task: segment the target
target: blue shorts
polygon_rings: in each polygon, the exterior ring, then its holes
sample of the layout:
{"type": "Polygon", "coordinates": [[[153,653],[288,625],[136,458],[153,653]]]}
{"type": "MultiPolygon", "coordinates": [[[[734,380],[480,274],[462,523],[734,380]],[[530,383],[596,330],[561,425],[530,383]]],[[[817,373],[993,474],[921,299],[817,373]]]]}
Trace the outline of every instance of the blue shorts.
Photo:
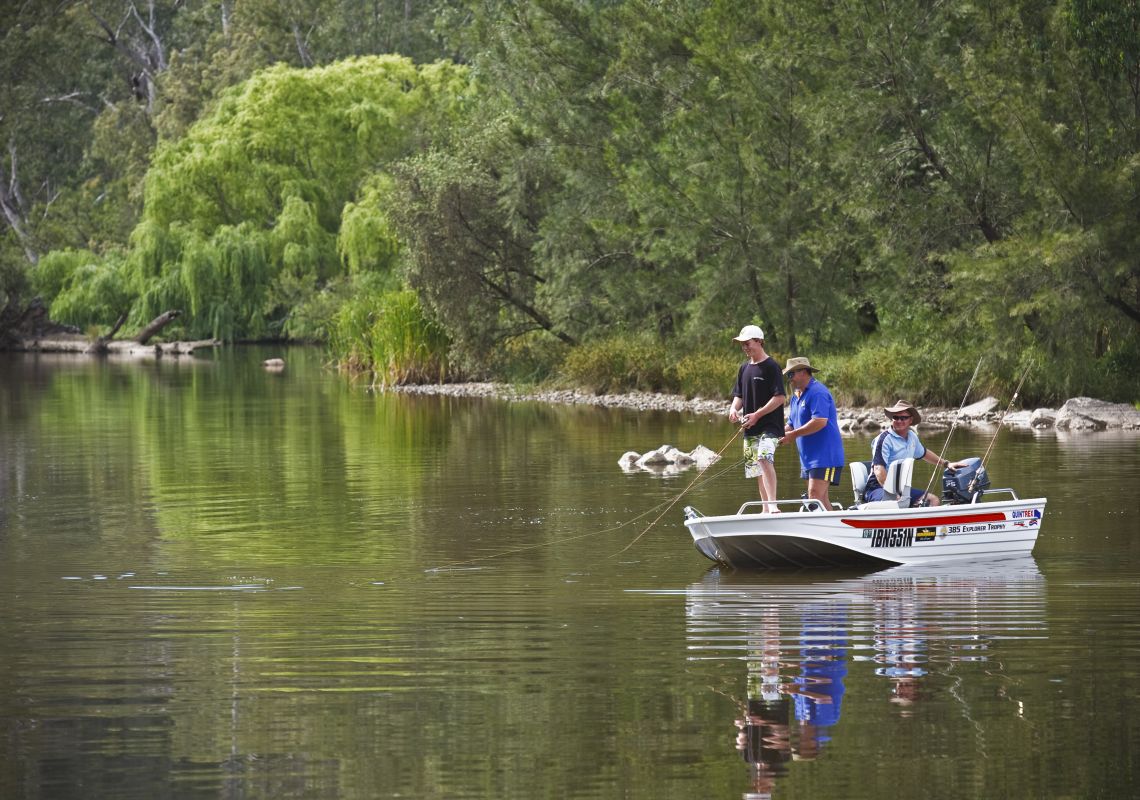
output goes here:
{"type": "Polygon", "coordinates": [[[800,478],[805,479],[811,478],[828,481],[832,485],[839,485],[843,469],[843,467],[837,467],[815,468],[808,470],[801,469],[800,478]]]}

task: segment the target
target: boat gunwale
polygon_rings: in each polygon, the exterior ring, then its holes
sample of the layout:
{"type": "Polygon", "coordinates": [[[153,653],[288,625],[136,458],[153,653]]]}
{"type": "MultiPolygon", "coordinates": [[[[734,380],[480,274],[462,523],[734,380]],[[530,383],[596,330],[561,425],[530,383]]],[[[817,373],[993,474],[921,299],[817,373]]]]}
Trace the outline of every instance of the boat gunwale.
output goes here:
{"type": "Polygon", "coordinates": [[[948,513],[959,515],[964,514],[969,510],[994,510],[1032,505],[1045,505],[1048,498],[1040,497],[950,505],[907,508],[891,508],[887,507],[838,509],[824,511],[768,513],[733,514],[696,516],[684,519],[686,527],[691,523],[735,520],[742,521],[777,521],[790,514],[802,514],[811,519],[826,519],[853,516],[871,518],[899,515],[906,517],[948,513]]]}

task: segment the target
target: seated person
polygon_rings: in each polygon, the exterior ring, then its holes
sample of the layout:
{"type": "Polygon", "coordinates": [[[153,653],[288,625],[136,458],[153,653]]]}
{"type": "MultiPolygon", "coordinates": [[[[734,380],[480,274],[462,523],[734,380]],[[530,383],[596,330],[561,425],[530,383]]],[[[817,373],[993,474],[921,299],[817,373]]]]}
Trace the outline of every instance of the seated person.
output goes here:
{"type": "MultiPolygon", "coordinates": [[[[884,499],[884,490],[882,485],[886,480],[887,470],[893,462],[907,458],[922,459],[939,467],[946,466],[955,469],[965,466],[967,462],[943,460],[923,446],[912,427],[921,421],[920,414],[914,406],[900,399],[894,406],[883,409],[891,421],[891,427],[878,435],[872,443],[872,465],[865,488],[864,497],[865,503],[884,499]]],[[[939,497],[920,489],[911,489],[911,506],[925,505],[938,506],[941,502],[939,497]]]]}

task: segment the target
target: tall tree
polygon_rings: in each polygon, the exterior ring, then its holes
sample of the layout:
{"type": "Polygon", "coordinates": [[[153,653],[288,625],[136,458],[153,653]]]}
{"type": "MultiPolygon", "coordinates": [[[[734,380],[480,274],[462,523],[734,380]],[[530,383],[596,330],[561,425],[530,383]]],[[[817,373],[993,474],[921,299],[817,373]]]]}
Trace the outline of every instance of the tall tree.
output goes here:
{"type": "Polygon", "coordinates": [[[398,165],[396,190],[390,195],[391,217],[409,249],[409,279],[456,342],[459,361],[473,367],[493,362],[504,341],[541,329],[567,344],[577,343],[567,324],[564,299],[547,290],[549,265],[534,250],[554,175],[541,148],[536,148],[508,113],[482,122],[467,117],[456,139],[398,165]]]}

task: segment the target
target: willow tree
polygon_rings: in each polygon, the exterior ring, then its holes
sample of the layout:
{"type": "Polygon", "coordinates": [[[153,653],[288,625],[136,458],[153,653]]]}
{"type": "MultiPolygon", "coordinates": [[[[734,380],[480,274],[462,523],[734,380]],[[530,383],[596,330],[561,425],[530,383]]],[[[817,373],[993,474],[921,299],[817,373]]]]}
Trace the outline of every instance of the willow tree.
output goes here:
{"type": "MultiPolygon", "coordinates": [[[[194,126],[183,139],[160,146],[147,177],[143,219],[133,235],[130,259],[140,300],[131,314],[139,322],[171,307],[185,308],[188,335],[239,338],[275,336],[286,330],[291,306],[346,271],[337,243],[343,214],[372,175],[418,147],[453,112],[468,87],[465,69],[444,62],[416,67],[409,59],[387,56],[357,58],[310,70],[277,66],[259,73],[224,96],[212,113],[194,126]]],[[[358,269],[390,269],[390,259],[365,255],[355,260],[358,269]]]]}

